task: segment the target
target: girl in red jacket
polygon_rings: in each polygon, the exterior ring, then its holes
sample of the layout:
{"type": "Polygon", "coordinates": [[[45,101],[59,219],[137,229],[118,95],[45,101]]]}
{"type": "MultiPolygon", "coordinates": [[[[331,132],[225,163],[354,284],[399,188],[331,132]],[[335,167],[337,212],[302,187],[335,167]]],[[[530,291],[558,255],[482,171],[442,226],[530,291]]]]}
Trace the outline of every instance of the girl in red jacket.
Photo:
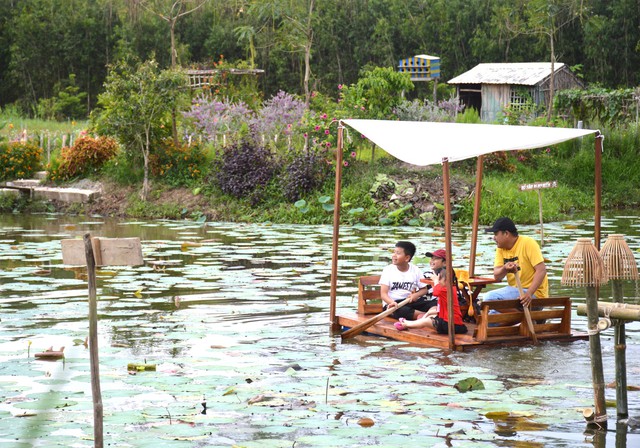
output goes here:
{"type": "MultiPolygon", "coordinates": [[[[413,328],[431,328],[436,330],[440,334],[448,334],[448,309],[446,279],[446,271],[442,269],[436,278],[435,274],[432,278],[434,286],[433,289],[433,297],[437,297],[437,306],[430,309],[425,315],[418,319],[411,321],[401,318],[394,324],[397,329],[401,331],[413,328]]],[[[462,319],[462,315],[457,297],[458,297],[456,285],[452,286],[454,301],[454,333],[461,334],[467,333],[468,330],[462,319]]]]}

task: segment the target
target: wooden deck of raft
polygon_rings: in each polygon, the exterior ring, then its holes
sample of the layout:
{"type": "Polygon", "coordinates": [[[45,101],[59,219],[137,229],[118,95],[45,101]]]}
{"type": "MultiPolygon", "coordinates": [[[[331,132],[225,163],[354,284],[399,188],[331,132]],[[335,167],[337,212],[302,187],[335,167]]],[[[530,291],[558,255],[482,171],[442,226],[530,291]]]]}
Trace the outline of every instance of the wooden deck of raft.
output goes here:
{"type": "MultiPolygon", "coordinates": [[[[517,309],[519,300],[506,300],[481,303],[481,316],[475,316],[476,323],[466,323],[469,333],[455,335],[456,350],[463,351],[472,348],[532,344],[530,333],[524,320],[524,312],[517,309]],[[496,310],[497,314],[491,314],[490,310],[496,310]]],[[[534,324],[534,330],[539,341],[571,341],[588,339],[587,333],[571,332],[571,299],[567,297],[552,297],[533,300],[531,314],[534,324]],[[536,312],[535,307],[544,307],[536,312]]],[[[367,320],[382,311],[382,304],[377,283],[379,276],[368,276],[359,278],[358,312],[337,315],[337,323],[344,328],[349,328],[367,320]]],[[[449,335],[441,335],[430,329],[413,329],[399,332],[394,326],[396,319],[386,318],[367,329],[366,333],[378,335],[401,341],[440,348],[449,349],[449,335]]],[[[463,307],[463,312],[467,311],[467,307],[463,307]]],[[[468,301],[473,299],[468,296],[468,301]]]]}

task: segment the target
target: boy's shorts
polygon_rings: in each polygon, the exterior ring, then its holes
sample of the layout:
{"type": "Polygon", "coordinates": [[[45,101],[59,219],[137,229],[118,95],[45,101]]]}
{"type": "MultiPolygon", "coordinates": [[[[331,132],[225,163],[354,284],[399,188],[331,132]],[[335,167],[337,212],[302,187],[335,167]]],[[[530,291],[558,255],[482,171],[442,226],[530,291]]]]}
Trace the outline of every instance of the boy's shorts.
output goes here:
{"type": "Polygon", "coordinates": [[[404,318],[408,320],[414,320],[414,311],[427,312],[431,308],[437,304],[437,299],[432,299],[428,300],[423,297],[420,297],[414,302],[408,304],[394,311],[391,316],[396,319],[404,318]]]}

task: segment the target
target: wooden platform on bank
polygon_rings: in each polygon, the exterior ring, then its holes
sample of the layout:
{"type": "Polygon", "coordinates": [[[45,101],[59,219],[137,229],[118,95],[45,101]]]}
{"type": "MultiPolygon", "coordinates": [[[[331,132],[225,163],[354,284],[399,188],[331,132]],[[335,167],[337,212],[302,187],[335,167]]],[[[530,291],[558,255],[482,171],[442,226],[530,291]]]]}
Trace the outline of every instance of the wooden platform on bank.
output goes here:
{"type": "MultiPolygon", "coordinates": [[[[475,322],[467,322],[468,333],[455,335],[455,349],[461,351],[473,348],[532,344],[529,330],[524,320],[524,312],[518,309],[519,300],[505,300],[501,301],[483,302],[479,307],[480,314],[474,316],[475,322]]],[[[532,305],[531,316],[534,323],[534,330],[539,341],[558,341],[567,342],[588,339],[588,334],[573,332],[571,328],[571,299],[567,297],[553,297],[533,300],[532,305]]],[[[377,283],[379,276],[367,276],[359,278],[358,311],[354,313],[339,314],[336,319],[343,331],[368,320],[383,310],[377,283]]],[[[449,335],[441,335],[430,329],[412,329],[404,331],[397,330],[394,325],[396,319],[386,318],[367,329],[366,333],[387,337],[395,340],[445,349],[449,348],[449,335]]],[[[475,297],[466,296],[470,303],[477,299],[477,293],[475,297]]]]}

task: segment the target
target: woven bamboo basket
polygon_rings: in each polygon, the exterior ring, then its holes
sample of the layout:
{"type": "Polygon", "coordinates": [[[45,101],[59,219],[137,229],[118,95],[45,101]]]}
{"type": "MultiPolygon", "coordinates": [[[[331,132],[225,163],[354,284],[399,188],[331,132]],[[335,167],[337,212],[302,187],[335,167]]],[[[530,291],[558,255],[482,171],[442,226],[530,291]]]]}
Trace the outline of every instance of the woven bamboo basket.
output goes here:
{"type": "Polygon", "coordinates": [[[614,280],[638,280],[638,271],[636,261],[633,253],[627,244],[622,234],[611,234],[604,244],[600,252],[609,279],[614,280]]]}
{"type": "Polygon", "coordinates": [[[608,276],[602,259],[598,251],[592,243],[590,238],[578,238],[577,242],[566,260],[562,276],[561,283],[567,286],[597,286],[608,282],[608,276]]]}

